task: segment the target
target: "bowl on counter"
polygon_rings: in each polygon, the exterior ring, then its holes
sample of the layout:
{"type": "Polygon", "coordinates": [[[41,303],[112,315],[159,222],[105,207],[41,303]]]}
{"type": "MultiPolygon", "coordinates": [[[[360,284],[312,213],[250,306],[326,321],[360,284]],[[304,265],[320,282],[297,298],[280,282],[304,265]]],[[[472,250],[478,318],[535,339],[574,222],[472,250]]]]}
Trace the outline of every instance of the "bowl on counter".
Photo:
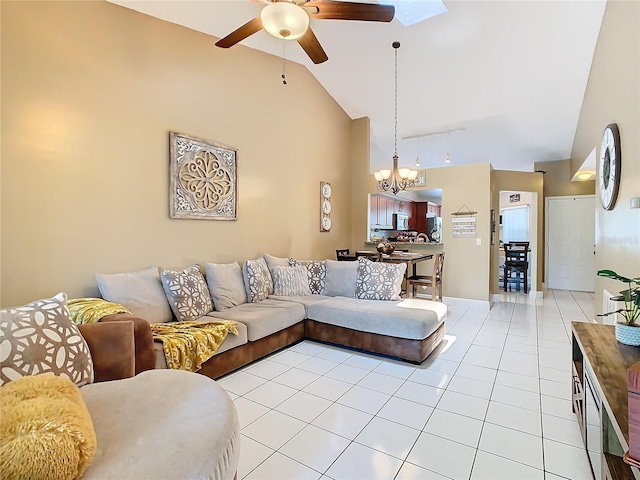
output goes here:
{"type": "Polygon", "coordinates": [[[389,243],[381,243],[377,245],[376,250],[380,253],[386,254],[389,255],[395,250],[395,247],[389,243]]]}

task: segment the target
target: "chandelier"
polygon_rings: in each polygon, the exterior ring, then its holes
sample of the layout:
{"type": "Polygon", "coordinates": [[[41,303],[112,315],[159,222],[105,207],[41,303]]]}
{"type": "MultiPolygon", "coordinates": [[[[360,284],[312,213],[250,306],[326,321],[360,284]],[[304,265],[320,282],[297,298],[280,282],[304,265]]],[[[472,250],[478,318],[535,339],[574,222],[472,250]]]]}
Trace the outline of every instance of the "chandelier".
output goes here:
{"type": "Polygon", "coordinates": [[[397,67],[397,53],[400,43],[396,41],[391,44],[395,51],[395,91],[394,114],[394,144],[393,169],[382,169],[375,172],[374,176],[377,182],[378,191],[391,192],[395,195],[400,191],[407,191],[412,190],[415,186],[415,181],[419,171],[408,168],[398,168],[397,137],[397,86],[398,82],[397,67]]]}

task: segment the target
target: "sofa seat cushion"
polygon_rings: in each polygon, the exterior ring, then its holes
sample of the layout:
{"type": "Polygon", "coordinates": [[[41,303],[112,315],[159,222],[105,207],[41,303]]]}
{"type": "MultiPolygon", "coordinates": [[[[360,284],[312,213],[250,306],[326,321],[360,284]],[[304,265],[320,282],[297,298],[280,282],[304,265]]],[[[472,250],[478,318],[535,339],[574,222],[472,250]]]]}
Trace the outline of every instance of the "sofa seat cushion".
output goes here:
{"type": "Polygon", "coordinates": [[[233,479],[237,469],[240,443],[238,417],[233,403],[227,394],[216,382],[205,376],[178,370],[150,370],[128,379],[91,384],[83,387],[80,391],[91,416],[97,437],[98,449],[82,480],[111,478],[144,479],[174,478],[233,479]]]}
{"type": "Polygon", "coordinates": [[[355,330],[400,338],[419,340],[427,338],[445,320],[447,313],[447,307],[442,303],[419,299],[409,299],[398,301],[367,300],[343,297],[336,297],[309,305],[308,310],[308,318],[323,323],[349,328],[355,330]]]}
{"type": "MultiPolygon", "coordinates": [[[[247,333],[247,327],[241,323],[237,323],[236,326],[238,333],[238,335],[230,333],[216,352],[216,355],[231,349],[245,344],[248,342],[247,333]]],[[[163,348],[162,342],[158,341],[154,342],[155,360],[155,368],[160,369],[164,369],[168,368],[163,348]]],[[[204,322],[208,322],[212,319],[206,316],[199,319],[204,322]]]]}
{"type": "MultiPolygon", "coordinates": [[[[272,300],[283,301],[291,302],[303,305],[305,307],[305,311],[308,312],[308,306],[328,299],[333,298],[328,296],[315,294],[299,296],[279,296],[273,295],[268,298],[272,300]]],[[[308,313],[306,315],[308,318],[308,313]]]]}
{"type": "Polygon", "coordinates": [[[242,304],[222,312],[213,311],[206,315],[210,317],[227,320],[234,320],[247,326],[248,341],[255,341],[274,333],[278,332],[303,320],[306,314],[304,306],[300,304],[292,302],[285,302],[271,299],[267,299],[259,302],[242,304]]]}

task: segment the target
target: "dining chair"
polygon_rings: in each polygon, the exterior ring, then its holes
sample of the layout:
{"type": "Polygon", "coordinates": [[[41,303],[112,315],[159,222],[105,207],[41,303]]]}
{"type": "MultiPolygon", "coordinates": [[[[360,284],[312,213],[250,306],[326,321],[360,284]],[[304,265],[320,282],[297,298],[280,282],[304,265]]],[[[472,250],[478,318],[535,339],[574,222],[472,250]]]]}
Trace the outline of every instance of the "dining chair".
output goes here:
{"type": "Polygon", "coordinates": [[[520,290],[520,281],[523,280],[524,286],[524,293],[528,293],[528,264],[529,242],[509,242],[504,244],[505,258],[503,277],[503,290],[507,293],[508,283],[516,283],[516,290],[520,290]]]}
{"type": "Polygon", "coordinates": [[[443,271],[444,267],[445,253],[443,252],[435,255],[432,276],[424,275],[418,275],[412,276],[407,279],[407,290],[411,290],[412,297],[415,297],[416,286],[429,287],[431,288],[431,300],[443,301],[443,271]]]}
{"type": "Polygon", "coordinates": [[[337,249],[336,252],[336,256],[338,261],[340,261],[351,260],[348,257],[350,253],[350,249],[337,249]]]}
{"type": "Polygon", "coordinates": [[[376,251],[356,251],[355,256],[356,254],[356,259],[359,257],[364,257],[374,262],[378,262],[380,260],[381,254],[376,251]]]}

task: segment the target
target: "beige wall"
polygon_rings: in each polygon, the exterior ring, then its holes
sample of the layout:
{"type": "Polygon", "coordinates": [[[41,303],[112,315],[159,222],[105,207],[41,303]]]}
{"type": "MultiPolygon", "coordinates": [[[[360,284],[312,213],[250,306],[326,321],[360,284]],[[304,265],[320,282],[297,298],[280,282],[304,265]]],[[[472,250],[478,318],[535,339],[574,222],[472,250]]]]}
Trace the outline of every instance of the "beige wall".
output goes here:
{"type": "Polygon", "coordinates": [[[543,193],[545,198],[551,196],[593,195],[595,192],[595,181],[591,180],[587,181],[581,181],[571,182],[572,174],[570,174],[571,168],[571,161],[569,159],[557,161],[536,162],[534,169],[545,171],[543,193]]]}
{"type": "MultiPolygon", "coordinates": [[[[622,177],[617,203],[612,211],[604,211],[598,198],[596,202],[596,269],[613,269],[625,276],[640,276],[640,209],[630,209],[630,199],[640,194],[640,2],[608,0],[586,90],[571,156],[571,173],[575,172],[592,149],[597,145],[597,155],[599,160],[602,132],[608,123],[617,123],[620,131],[622,151],[622,177]]],[[[622,284],[607,279],[596,277],[596,313],[602,313],[602,292],[605,288],[614,293],[620,291],[622,284]]]]}
{"type": "Polygon", "coordinates": [[[281,59],[239,45],[228,50],[214,48],[214,38],[105,2],[1,2],[2,68],[1,222],[2,305],[15,305],[64,290],[72,296],[96,294],[93,273],[141,270],[151,265],[182,268],[193,263],[241,261],[265,252],[280,256],[291,255],[302,258],[333,258],[335,248],[348,245],[351,238],[351,182],[350,151],[351,120],[302,65],[288,64],[288,85],[281,85],[281,59]],[[168,132],[172,130],[223,143],[238,148],[239,178],[238,221],[171,220],[168,216],[168,132]],[[331,181],[334,193],[333,226],[330,233],[319,233],[319,181],[331,181]]]}
{"type": "MultiPolygon", "coordinates": [[[[535,220],[537,224],[537,233],[536,237],[530,236],[530,247],[536,256],[536,271],[532,273],[532,284],[531,289],[542,291],[543,253],[542,221],[543,207],[543,174],[526,172],[497,170],[492,170],[491,199],[492,206],[496,211],[496,221],[498,223],[500,192],[505,190],[512,191],[532,192],[536,194],[534,198],[537,208],[532,208],[530,213],[535,216],[535,220]]],[[[497,236],[495,244],[491,246],[490,275],[491,293],[499,293],[499,286],[498,269],[500,248],[497,236]]]]}

